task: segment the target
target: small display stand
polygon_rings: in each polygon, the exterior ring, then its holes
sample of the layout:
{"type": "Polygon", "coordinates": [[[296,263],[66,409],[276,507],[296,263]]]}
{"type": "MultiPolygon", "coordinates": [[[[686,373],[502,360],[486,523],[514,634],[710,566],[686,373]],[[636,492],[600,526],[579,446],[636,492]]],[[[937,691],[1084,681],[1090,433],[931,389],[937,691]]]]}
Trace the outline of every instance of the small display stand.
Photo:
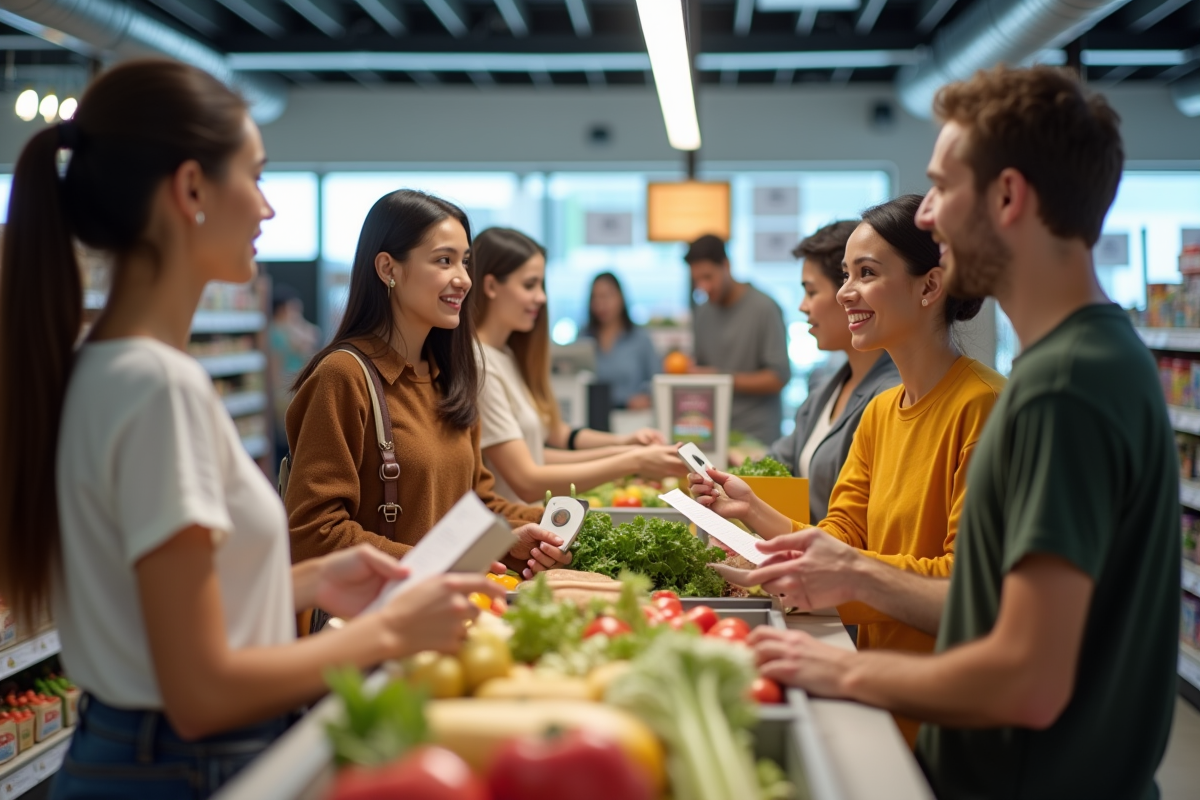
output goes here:
{"type": "Polygon", "coordinates": [[[699,375],[656,375],[653,382],[653,398],[657,427],[671,443],[693,442],[721,468],[728,467],[729,440],[733,376],[728,374],[703,374],[699,375]]]}

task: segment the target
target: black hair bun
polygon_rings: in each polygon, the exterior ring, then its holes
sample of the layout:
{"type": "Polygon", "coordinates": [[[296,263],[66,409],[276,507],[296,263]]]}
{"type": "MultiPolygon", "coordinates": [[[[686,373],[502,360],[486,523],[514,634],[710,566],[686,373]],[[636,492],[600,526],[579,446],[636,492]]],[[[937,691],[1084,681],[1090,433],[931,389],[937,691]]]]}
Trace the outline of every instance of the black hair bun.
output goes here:
{"type": "Polygon", "coordinates": [[[947,317],[953,322],[961,322],[968,321],[976,317],[982,308],[984,301],[983,299],[966,299],[951,297],[947,299],[947,317]]]}

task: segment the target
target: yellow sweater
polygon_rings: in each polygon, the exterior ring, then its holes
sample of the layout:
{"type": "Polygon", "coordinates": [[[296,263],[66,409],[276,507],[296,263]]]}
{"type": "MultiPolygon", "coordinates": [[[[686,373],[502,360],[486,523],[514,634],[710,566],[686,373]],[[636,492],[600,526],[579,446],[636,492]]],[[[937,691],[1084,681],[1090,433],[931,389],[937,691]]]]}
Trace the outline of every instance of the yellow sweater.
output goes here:
{"type": "MultiPolygon", "coordinates": [[[[902,409],[903,385],[881,393],[867,406],[830,500],[828,516],[817,526],[835,537],[888,564],[928,576],[948,578],[952,570],[957,529],[965,495],[966,474],[970,457],[1006,379],[974,359],[960,357],[932,391],[915,404],[902,409]]],[[[858,625],[858,647],[932,652],[936,639],[860,603],[850,603],[839,608],[844,623],[858,625]]],[[[917,723],[897,718],[910,746],[915,740],[917,723]]]]}

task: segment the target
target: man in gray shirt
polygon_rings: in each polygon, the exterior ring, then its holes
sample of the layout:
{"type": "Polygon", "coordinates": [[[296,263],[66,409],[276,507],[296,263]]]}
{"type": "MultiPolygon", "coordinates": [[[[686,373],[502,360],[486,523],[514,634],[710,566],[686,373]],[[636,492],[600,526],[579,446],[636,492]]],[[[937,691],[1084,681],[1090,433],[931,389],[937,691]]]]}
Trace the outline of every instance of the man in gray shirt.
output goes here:
{"type": "Polygon", "coordinates": [[[781,393],[791,376],[782,311],[772,299],[749,284],[734,281],[723,241],[717,236],[705,235],[691,244],[685,258],[690,268],[693,286],[706,292],[708,301],[694,310],[695,373],[726,373],[734,375],[731,429],[752,436],[766,444],[772,443],[780,436],[782,416],[781,393]]]}

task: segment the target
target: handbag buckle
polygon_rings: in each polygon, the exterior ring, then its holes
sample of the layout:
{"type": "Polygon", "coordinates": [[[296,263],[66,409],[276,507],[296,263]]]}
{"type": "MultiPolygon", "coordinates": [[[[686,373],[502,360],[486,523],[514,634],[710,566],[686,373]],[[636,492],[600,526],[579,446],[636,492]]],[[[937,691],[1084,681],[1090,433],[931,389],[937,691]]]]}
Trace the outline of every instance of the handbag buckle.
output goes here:
{"type": "Polygon", "coordinates": [[[385,462],[380,465],[379,474],[382,481],[393,481],[398,480],[401,471],[398,463],[392,462],[385,462]]]}
{"type": "Polygon", "coordinates": [[[397,521],[398,515],[402,513],[402,507],[397,503],[384,503],[378,507],[378,511],[383,514],[385,520],[389,523],[393,523],[397,521]]]}

